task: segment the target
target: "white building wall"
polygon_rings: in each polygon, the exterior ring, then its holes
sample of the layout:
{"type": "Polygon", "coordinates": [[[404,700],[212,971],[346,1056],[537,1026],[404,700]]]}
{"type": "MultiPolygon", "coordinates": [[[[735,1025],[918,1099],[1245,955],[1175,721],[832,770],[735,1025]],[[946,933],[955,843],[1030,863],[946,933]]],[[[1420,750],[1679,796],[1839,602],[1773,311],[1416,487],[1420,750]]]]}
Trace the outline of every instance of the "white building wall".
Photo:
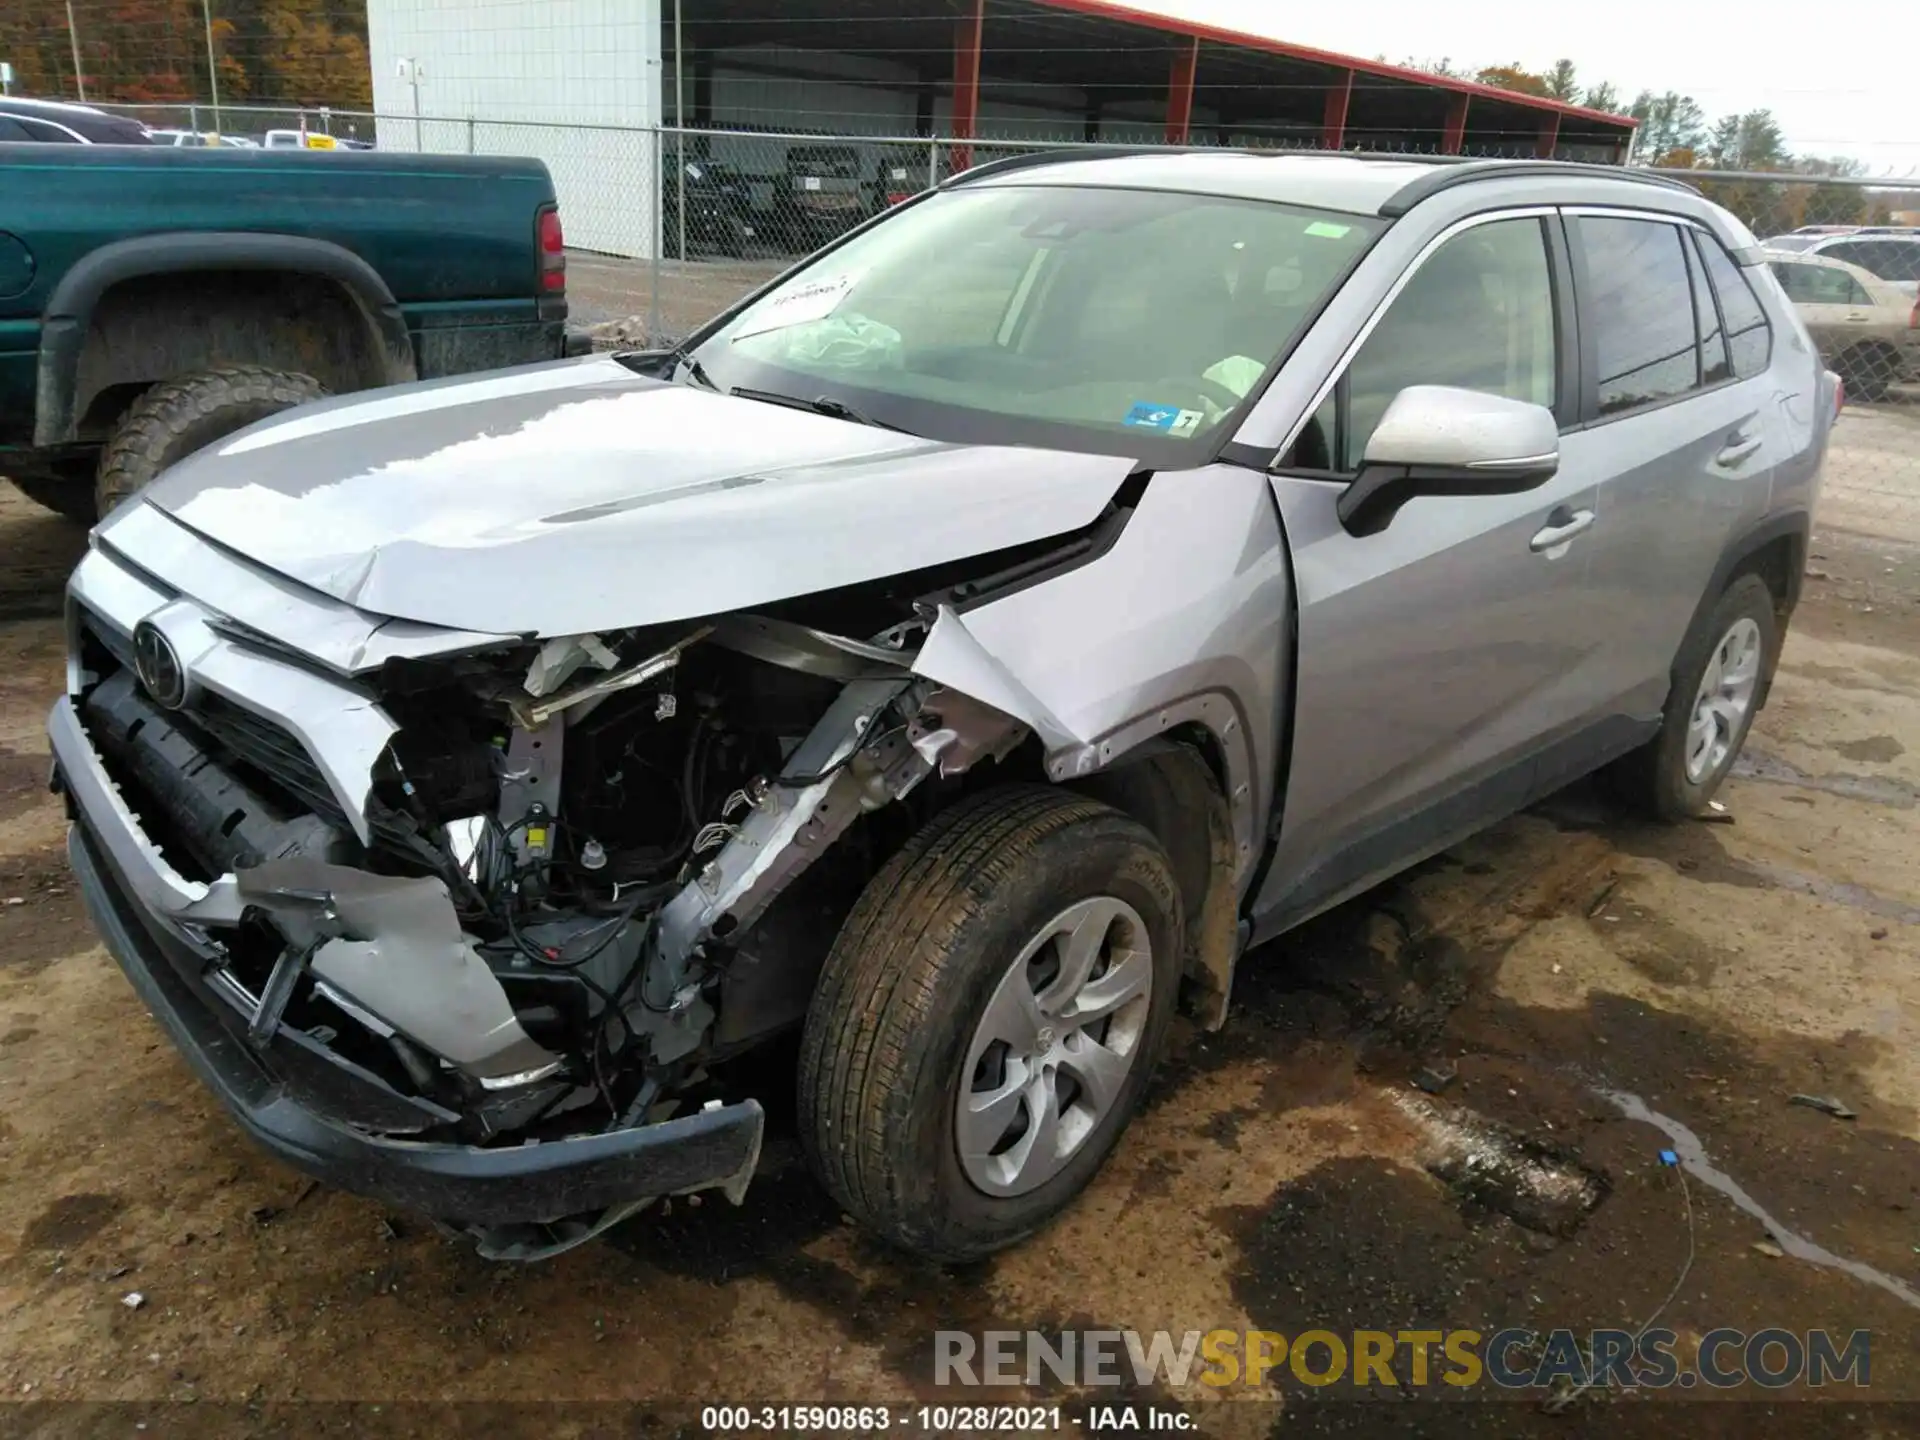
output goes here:
{"type": "Polygon", "coordinates": [[[545,161],[554,179],[568,242],[581,248],[635,257],[652,253],[655,161],[646,128],[661,123],[660,0],[368,0],[369,44],[379,145],[383,148],[532,156],[545,161]]]}

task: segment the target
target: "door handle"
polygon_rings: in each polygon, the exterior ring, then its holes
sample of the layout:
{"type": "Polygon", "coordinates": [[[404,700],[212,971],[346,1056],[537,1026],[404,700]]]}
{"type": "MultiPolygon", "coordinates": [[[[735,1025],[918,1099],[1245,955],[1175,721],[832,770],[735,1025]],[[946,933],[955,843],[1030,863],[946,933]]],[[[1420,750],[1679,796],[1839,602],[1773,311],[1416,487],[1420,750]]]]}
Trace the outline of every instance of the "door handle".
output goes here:
{"type": "Polygon", "coordinates": [[[1591,527],[1595,519],[1595,513],[1590,510],[1573,511],[1564,506],[1554,508],[1548,518],[1548,524],[1537,532],[1530,540],[1529,549],[1535,553],[1544,553],[1558,550],[1591,527]]]}
{"type": "Polygon", "coordinates": [[[1716,456],[1715,463],[1724,467],[1735,466],[1759,450],[1764,442],[1764,434],[1744,436],[1736,432],[1716,456]]]}
{"type": "Polygon", "coordinates": [[[1872,317],[1866,315],[1856,314],[1850,314],[1847,318],[1847,323],[1860,324],[1869,323],[1872,317]]]}

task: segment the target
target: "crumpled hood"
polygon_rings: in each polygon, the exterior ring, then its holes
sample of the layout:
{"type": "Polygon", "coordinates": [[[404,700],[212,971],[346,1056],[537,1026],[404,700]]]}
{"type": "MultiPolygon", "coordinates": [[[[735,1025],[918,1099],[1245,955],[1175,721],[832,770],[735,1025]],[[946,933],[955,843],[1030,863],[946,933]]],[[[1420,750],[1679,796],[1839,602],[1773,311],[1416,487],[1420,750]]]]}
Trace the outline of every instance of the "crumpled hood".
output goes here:
{"type": "Polygon", "coordinates": [[[1005,447],[954,445],[638,376],[611,358],[594,357],[326,401],[248,428],[174,466],[140,497],[198,533],[326,595],[373,613],[479,631],[554,635],[653,624],[741,609],[1062,534],[1094,521],[1132,467],[1124,458],[1005,447]]]}

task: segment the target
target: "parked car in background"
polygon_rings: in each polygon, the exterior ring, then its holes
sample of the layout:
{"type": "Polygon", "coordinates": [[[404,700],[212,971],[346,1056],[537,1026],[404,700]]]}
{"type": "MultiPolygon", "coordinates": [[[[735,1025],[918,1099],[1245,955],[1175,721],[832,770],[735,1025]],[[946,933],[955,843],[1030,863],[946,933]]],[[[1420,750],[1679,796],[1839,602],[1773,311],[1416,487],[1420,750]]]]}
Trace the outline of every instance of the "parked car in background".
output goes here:
{"type": "Polygon", "coordinates": [[[539,161],[489,157],[311,153],[192,145],[126,148],[0,145],[0,473],[41,503],[79,519],[101,514],[189,452],[279,409],[328,394],[561,356],[565,345],[566,296],[563,241],[551,177],[539,161]]]}
{"type": "Polygon", "coordinates": [[[85,105],[13,97],[0,97],[0,142],[114,145],[147,145],[152,143],[150,128],[139,122],[85,105]]]}
{"type": "Polygon", "coordinates": [[[749,189],[745,179],[732,167],[711,160],[688,158],[683,165],[674,165],[671,155],[663,171],[662,234],[666,255],[679,257],[684,207],[684,235],[687,254],[715,253],[740,257],[758,232],[752,216],[749,189]]]}
{"type": "Polygon", "coordinates": [[[839,236],[872,214],[869,182],[859,149],[848,145],[802,145],[787,150],[776,211],[781,233],[770,237],[809,249],[839,236]]]}
{"type": "MultiPolygon", "coordinates": [[[[70,584],[68,686],[48,724],[85,903],[142,1002],[255,1140],[326,1182],[438,1216],[502,1259],[551,1256],[662,1197],[715,1189],[739,1203],[756,1175],[770,1087],[838,1206],[892,1243],[940,1260],[976,1259],[1034,1234],[1087,1186],[1140,1104],[1177,1007],[1217,1028],[1244,952],[1592,770],[1648,816],[1673,821],[1705,811],[1762,708],[1799,590],[1836,387],[1743,226],[1687,187],[1610,166],[1171,153],[1040,156],[976,167],[724,311],[674,351],[611,355],[313,405],[195,453],[103,523],[70,584]],[[762,1046],[797,1031],[798,1067],[782,1075],[762,1046]]],[[[103,1019],[84,1052],[102,1068],[144,1040],[103,1019]]]]}
{"type": "Polygon", "coordinates": [[[216,147],[222,145],[233,148],[258,148],[258,142],[245,136],[219,133],[167,128],[151,130],[151,143],[159,145],[216,147]]]}
{"type": "Polygon", "coordinates": [[[1828,365],[1843,379],[1848,397],[1866,401],[1884,400],[1891,385],[1920,377],[1920,300],[1863,269],[1824,255],[1767,249],[1769,267],[1813,337],[1828,365]]]}
{"type": "Polygon", "coordinates": [[[294,149],[301,148],[330,151],[345,148],[365,149],[374,147],[364,142],[348,144],[327,133],[315,130],[287,129],[271,129],[266,131],[262,142],[267,149],[294,149]]]}
{"type": "Polygon", "coordinates": [[[1774,250],[1824,257],[1856,266],[1903,291],[1911,299],[1920,299],[1920,231],[1894,227],[1852,228],[1842,233],[1774,237],[1761,243],[1774,250]]]}

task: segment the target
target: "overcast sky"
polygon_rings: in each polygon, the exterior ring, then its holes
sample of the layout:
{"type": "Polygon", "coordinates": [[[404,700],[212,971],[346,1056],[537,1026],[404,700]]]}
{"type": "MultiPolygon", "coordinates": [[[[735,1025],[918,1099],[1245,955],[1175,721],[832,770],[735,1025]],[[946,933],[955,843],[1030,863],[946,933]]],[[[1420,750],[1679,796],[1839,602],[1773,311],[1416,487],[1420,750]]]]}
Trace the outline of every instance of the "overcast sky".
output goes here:
{"type": "Polygon", "coordinates": [[[1541,71],[1563,56],[1574,59],[1584,85],[1611,80],[1627,102],[1642,88],[1691,94],[1711,118],[1756,107],[1772,110],[1796,152],[1857,156],[1878,172],[1920,176],[1920,0],[1852,0],[1841,7],[1772,0],[1737,5],[1725,0],[1619,0],[1602,7],[1486,0],[1359,0],[1355,3],[1281,6],[1273,0],[1132,0],[1143,8],[1368,58],[1384,54],[1391,60],[1449,58],[1460,69],[1513,62],[1541,71]]]}

